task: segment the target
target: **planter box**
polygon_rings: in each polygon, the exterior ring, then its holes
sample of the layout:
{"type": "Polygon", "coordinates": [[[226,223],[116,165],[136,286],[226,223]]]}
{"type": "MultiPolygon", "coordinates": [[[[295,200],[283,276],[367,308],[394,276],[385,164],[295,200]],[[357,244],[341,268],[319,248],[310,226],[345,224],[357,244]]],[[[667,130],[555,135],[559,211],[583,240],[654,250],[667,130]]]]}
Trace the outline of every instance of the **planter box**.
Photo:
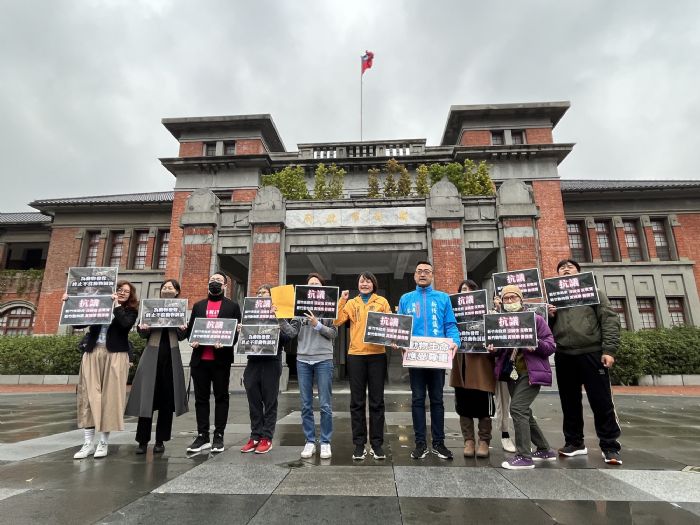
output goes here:
{"type": "Polygon", "coordinates": [[[0,375],[0,385],[15,385],[19,383],[19,375],[0,375]]]}
{"type": "Polygon", "coordinates": [[[639,378],[638,383],[639,386],[695,386],[700,385],[700,375],[696,374],[684,375],[677,375],[658,375],[654,376],[650,375],[646,375],[639,378]]]}

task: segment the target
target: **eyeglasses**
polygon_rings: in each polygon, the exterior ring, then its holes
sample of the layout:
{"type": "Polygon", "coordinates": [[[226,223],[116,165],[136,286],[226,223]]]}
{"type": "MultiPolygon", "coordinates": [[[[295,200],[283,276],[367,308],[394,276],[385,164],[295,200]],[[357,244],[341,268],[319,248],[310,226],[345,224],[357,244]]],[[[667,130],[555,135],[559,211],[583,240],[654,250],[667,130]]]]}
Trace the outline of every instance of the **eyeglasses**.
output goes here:
{"type": "Polygon", "coordinates": [[[122,288],[117,290],[117,294],[128,294],[130,293],[130,289],[124,289],[122,288]]]}
{"type": "Polygon", "coordinates": [[[518,295],[512,294],[511,295],[507,295],[502,298],[503,303],[513,303],[518,302],[520,301],[520,297],[518,295]]]}
{"type": "Polygon", "coordinates": [[[430,269],[418,269],[414,272],[418,275],[429,275],[433,273],[434,272],[430,269]]]}

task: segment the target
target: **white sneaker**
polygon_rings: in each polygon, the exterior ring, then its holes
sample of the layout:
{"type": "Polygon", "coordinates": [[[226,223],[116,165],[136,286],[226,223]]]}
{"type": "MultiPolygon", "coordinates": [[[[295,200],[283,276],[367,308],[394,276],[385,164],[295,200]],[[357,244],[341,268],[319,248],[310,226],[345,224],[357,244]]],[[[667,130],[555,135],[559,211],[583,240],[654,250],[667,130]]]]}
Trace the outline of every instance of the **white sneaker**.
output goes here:
{"type": "Polygon", "coordinates": [[[316,449],[315,443],[309,442],[307,442],[302,452],[301,453],[301,458],[307,459],[312,457],[315,453],[316,449]]]}
{"type": "Polygon", "coordinates": [[[514,453],[516,452],[516,448],[511,438],[502,438],[501,441],[503,450],[507,452],[514,453]]]}
{"type": "Polygon", "coordinates": [[[97,446],[95,450],[94,455],[95,458],[99,458],[104,457],[108,455],[108,444],[103,441],[100,441],[97,446]]]}
{"type": "Polygon", "coordinates": [[[94,441],[90,442],[85,442],[80,450],[74,454],[73,459],[83,459],[95,453],[95,445],[94,441]]]}
{"type": "Polygon", "coordinates": [[[328,459],[332,457],[331,446],[329,443],[322,443],[320,446],[320,458],[323,459],[328,459]]]}

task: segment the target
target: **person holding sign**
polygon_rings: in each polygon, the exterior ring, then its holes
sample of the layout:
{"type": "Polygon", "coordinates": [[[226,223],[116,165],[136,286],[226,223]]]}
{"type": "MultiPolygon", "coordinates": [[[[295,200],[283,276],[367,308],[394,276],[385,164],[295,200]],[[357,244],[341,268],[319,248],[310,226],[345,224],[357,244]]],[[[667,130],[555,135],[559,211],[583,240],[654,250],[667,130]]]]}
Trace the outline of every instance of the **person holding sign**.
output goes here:
{"type": "MultiPolygon", "coordinates": [[[[84,443],[81,449],[73,455],[75,459],[82,459],[94,454],[94,458],[107,457],[110,432],[124,430],[124,408],[126,396],[126,387],[131,352],[128,339],[128,334],[138,318],[138,298],[131,283],[121,279],[117,284],[117,292],[111,296],[114,300],[113,319],[109,325],[91,325],[88,330],[86,346],[81,359],[77,392],[77,414],[78,426],[84,429],[84,443]],[[95,443],[95,431],[100,432],[99,441],[95,443]]],[[[69,296],[64,295],[63,301],[69,296]]]]}
{"type": "MultiPolygon", "coordinates": [[[[467,457],[476,457],[484,458],[489,456],[489,446],[491,439],[492,422],[491,417],[494,413],[494,404],[493,400],[496,382],[494,376],[494,361],[492,355],[472,353],[457,353],[453,361],[449,384],[455,388],[455,409],[460,418],[460,424],[465,444],[463,455],[467,457]],[[479,440],[478,449],[475,448],[474,418],[478,420],[478,436],[479,440]]],[[[479,289],[478,285],[472,280],[465,280],[459,286],[457,293],[475,291],[479,289]]]]}
{"type": "MultiPolygon", "coordinates": [[[[451,349],[454,355],[461,343],[459,331],[448,294],[432,289],[433,273],[432,263],[425,261],[419,261],[416,267],[414,277],[417,290],[404,294],[400,299],[398,313],[412,315],[414,319],[412,335],[430,337],[450,337],[454,344],[451,349]]],[[[445,381],[445,369],[410,368],[409,373],[412,395],[412,415],[416,446],[410,457],[423,460],[427,454],[425,401],[427,388],[430,401],[432,448],[432,452],[442,459],[453,459],[453,453],[445,447],[443,390],[445,381]]]]}
{"type": "MultiPolygon", "coordinates": [[[[620,341],[620,322],[617,313],[613,310],[605,292],[598,290],[599,304],[566,308],[548,307],[550,324],[556,339],[557,349],[555,356],[556,372],[563,417],[564,446],[558,451],[561,456],[569,457],[587,454],[583,431],[584,425],[581,386],[584,386],[594,417],[594,423],[605,464],[622,465],[618,439],[621,433],[612,397],[609,375],[609,370],[614,364],[614,356],[620,341]]],[[[580,271],[580,265],[574,260],[566,259],[558,262],[557,271],[559,276],[577,275],[580,271]]]]}
{"type": "MultiPolygon", "coordinates": [[[[258,454],[268,453],[272,446],[272,441],[276,423],[280,377],[282,372],[282,352],[284,343],[289,339],[280,333],[276,355],[248,355],[246,367],[243,376],[243,382],[248,401],[251,426],[251,433],[248,442],[239,450],[243,453],[254,452],[258,454]]],[[[262,284],[258,290],[256,296],[262,298],[270,298],[272,285],[262,284]]]]}
{"type": "Polygon", "coordinates": [[[378,287],[377,279],[371,272],[362,272],[358,279],[359,295],[348,301],[350,291],[344,290],[341,294],[338,317],[334,323],[337,327],[350,320],[350,341],[347,359],[347,368],[350,380],[351,399],[350,404],[352,435],[354,447],[353,460],[362,460],[366,457],[365,445],[367,441],[366,399],[369,395],[369,427],[370,453],[376,460],[384,460],[386,456],[383,450],[385,416],[384,393],[384,383],[387,370],[387,359],[385,347],[377,344],[368,344],[363,342],[369,311],[377,312],[392,313],[388,301],[383,297],[376,294],[378,287]]]}
{"type": "MultiPolygon", "coordinates": [[[[549,362],[549,356],[554,353],[556,346],[551,332],[545,320],[535,313],[537,348],[505,348],[495,349],[491,343],[488,347],[489,352],[498,352],[495,369],[495,376],[498,380],[507,382],[510,395],[510,408],[515,434],[516,454],[510,459],[503,462],[501,466],[506,469],[533,469],[536,461],[556,461],[556,452],[552,450],[533,416],[531,406],[540,391],[541,386],[551,386],[552,374],[549,362]],[[531,453],[531,443],[537,447],[536,452],[531,453]]],[[[518,286],[508,285],[502,288],[500,297],[504,311],[508,313],[515,313],[525,311],[523,304],[523,295],[518,286]]]]}
{"type": "MultiPolygon", "coordinates": [[[[188,412],[186,387],[184,377],[184,371],[178,342],[186,338],[187,325],[176,328],[153,328],[147,324],[140,324],[137,329],[140,336],[148,341],[140,360],[133,382],[126,408],[125,415],[139,417],[135,438],[137,443],[136,454],[146,454],[151,435],[153,412],[158,410],[158,416],[153,453],[164,453],[164,442],[171,440],[173,413],[179,416],[188,412]]],[[[173,278],[162,283],[159,296],[164,299],[178,297],[181,289],[179,282],[173,278]]]]}
{"type": "MultiPolygon", "coordinates": [[[[224,431],[227,423],[229,406],[229,387],[230,371],[233,360],[233,346],[224,346],[219,343],[213,346],[200,345],[196,340],[190,340],[190,345],[193,349],[190,363],[191,375],[194,383],[196,419],[198,435],[186,451],[194,453],[209,449],[213,452],[222,452],[224,448],[224,431]],[[209,439],[210,423],[210,406],[209,402],[211,389],[213,388],[215,403],[214,426],[214,435],[211,444],[209,439]]],[[[208,288],[208,297],[194,304],[187,328],[188,340],[192,332],[196,318],[219,319],[225,318],[241,321],[241,310],[237,303],[225,297],[228,279],[223,273],[214,272],[209,279],[208,288]]],[[[237,338],[237,332],[234,337],[234,345],[237,338]]]]}
{"type": "MultiPolygon", "coordinates": [[[[317,384],[320,403],[320,459],[328,459],[332,456],[331,439],[333,430],[332,413],[333,349],[333,342],[337,335],[337,329],[330,319],[318,319],[310,312],[303,317],[296,317],[290,321],[279,319],[280,328],[289,338],[297,337],[297,371],[301,401],[302,428],[306,439],[306,443],[301,453],[301,458],[309,459],[316,453],[316,438],[313,408],[313,389],[314,377],[317,384]]],[[[306,284],[310,286],[324,286],[322,276],[312,272],[307,278],[306,284]]]]}

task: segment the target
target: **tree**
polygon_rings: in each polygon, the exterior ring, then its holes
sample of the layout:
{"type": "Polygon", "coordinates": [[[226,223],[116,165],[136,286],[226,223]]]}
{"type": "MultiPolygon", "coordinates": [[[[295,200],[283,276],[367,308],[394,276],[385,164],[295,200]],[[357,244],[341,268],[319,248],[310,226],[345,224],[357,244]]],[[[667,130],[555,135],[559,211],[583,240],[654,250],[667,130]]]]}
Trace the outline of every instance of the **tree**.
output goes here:
{"type": "Polygon", "coordinates": [[[327,196],[326,198],[335,200],[342,199],[344,188],[344,178],[346,173],[345,169],[337,167],[336,164],[331,164],[329,170],[330,178],[330,182],[327,189],[327,196]]]}
{"type": "Polygon", "coordinates": [[[328,170],[325,165],[322,163],[317,166],[315,172],[314,189],[314,193],[313,198],[316,200],[324,200],[328,198],[329,189],[326,181],[328,170]]]}
{"type": "Polygon", "coordinates": [[[262,176],[262,186],[273,186],[278,188],[284,197],[288,200],[301,200],[310,199],[306,183],[304,168],[300,166],[287,166],[281,170],[271,174],[262,176]]]}
{"type": "Polygon", "coordinates": [[[380,173],[380,170],[376,168],[370,168],[368,171],[368,198],[381,198],[378,174],[380,173]]]}
{"type": "Polygon", "coordinates": [[[490,170],[486,161],[481,161],[478,165],[469,158],[464,161],[464,195],[479,195],[490,196],[495,194],[495,186],[490,176],[490,170]]]}
{"type": "Polygon", "coordinates": [[[384,197],[389,198],[393,198],[398,196],[398,190],[396,181],[392,172],[388,172],[385,179],[383,191],[384,197]]]}
{"type": "Polygon", "coordinates": [[[415,191],[418,196],[422,197],[426,197],[430,194],[429,173],[429,169],[425,164],[421,164],[417,169],[417,175],[415,185],[415,191]]]}

